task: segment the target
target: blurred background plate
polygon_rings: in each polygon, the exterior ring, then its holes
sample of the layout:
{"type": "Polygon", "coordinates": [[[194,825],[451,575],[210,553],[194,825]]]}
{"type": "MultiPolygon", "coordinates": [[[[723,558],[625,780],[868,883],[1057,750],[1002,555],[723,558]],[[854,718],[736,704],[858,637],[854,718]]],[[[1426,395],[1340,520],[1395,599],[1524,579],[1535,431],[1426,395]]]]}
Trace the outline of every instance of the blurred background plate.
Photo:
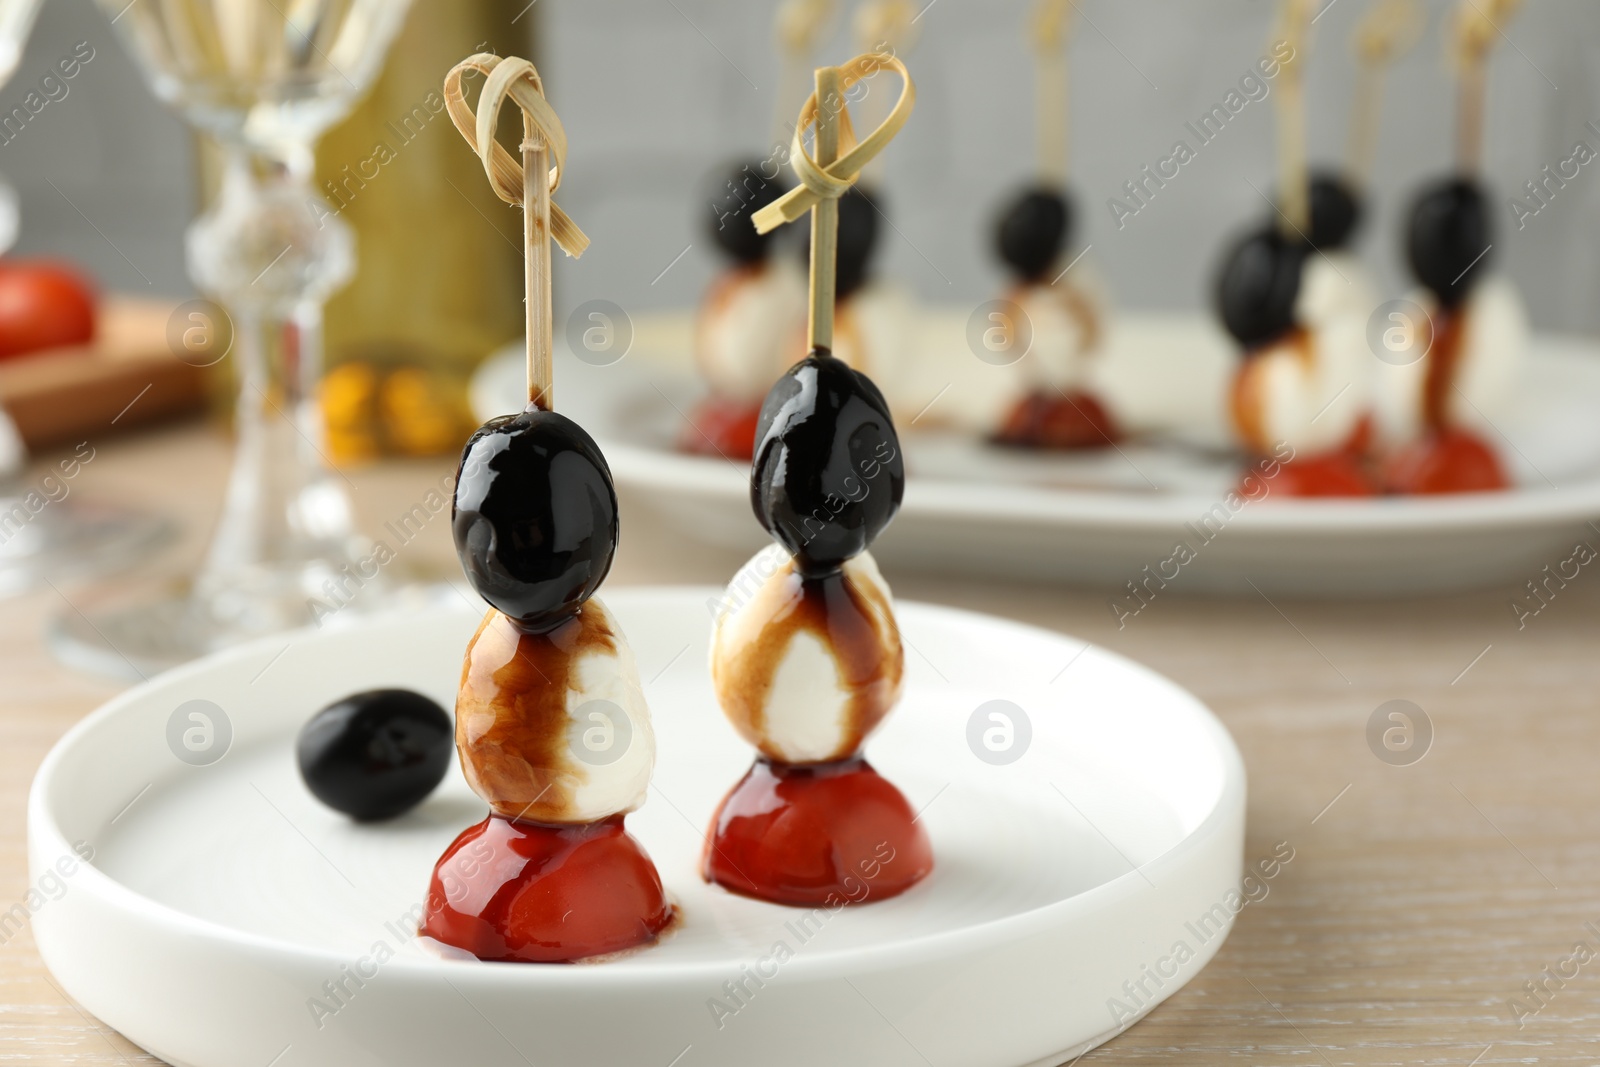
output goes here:
{"type": "MultiPolygon", "coordinates": [[[[907,455],[908,481],[903,509],[873,550],[888,565],[975,574],[1147,589],[1342,597],[1391,597],[1519,581],[1570,555],[1576,543],[1598,533],[1590,523],[1600,511],[1600,344],[1587,339],[1537,334],[1520,394],[1494,429],[1517,487],[1505,493],[1358,500],[1262,499],[1232,510],[1226,500],[1240,478],[1239,459],[1224,449],[1223,400],[1235,359],[1218,329],[1201,315],[1130,315],[1114,320],[1100,371],[1102,387],[1135,439],[1091,455],[1029,455],[983,444],[969,430],[1000,402],[1006,370],[975,360],[964,342],[965,310],[932,309],[919,314],[919,368],[911,383],[892,391],[907,455]],[[921,430],[943,419],[946,429],[921,430]]],[[[602,366],[559,351],[557,407],[589,429],[604,448],[618,483],[674,527],[708,542],[755,552],[767,539],[749,509],[748,464],[685,454],[674,448],[687,424],[685,416],[702,393],[689,356],[690,316],[636,315],[627,354],[602,366]]],[[[473,402],[481,418],[520,409],[524,402],[522,350],[515,345],[484,365],[474,385],[473,402]]]]}

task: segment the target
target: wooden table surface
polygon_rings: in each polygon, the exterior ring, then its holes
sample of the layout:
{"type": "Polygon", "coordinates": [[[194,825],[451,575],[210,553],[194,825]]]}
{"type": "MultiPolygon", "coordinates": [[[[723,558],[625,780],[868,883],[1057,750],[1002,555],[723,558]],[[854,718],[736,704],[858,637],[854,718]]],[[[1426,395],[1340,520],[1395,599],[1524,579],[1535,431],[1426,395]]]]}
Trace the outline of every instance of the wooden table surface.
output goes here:
{"type": "MultiPolygon", "coordinates": [[[[1283,841],[1295,851],[1264,899],[1245,908],[1220,954],[1195,980],[1128,1032],[1083,1058],[1084,1064],[1378,1065],[1600,1064],[1600,935],[1600,859],[1600,580],[1586,570],[1520,631],[1505,587],[1452,597],[1360,604],[1163,597],[1119,632],[1102,593],[889,571],[897,595],[1000,614],[1084,637],[1144,662],[1195,692],[1225,720],[1243,752],[1250,780],[1247,862],[1268,856],[1283,841]],[[1395,698],[1415,702],[1430,719],[1435,737],[1426,758],[1403,768],[1381,762],[1366,743],[1367,722],[1377,707],[1395,698]],[[1582,940],[1598,956],[1573,972],[1574,945],[1582,940]],[[1531,980],[1546,989],[1536,1001],[1524,985],[1531,980]]],[[[49,588],[9,601],[0,615],[0,912],[26,894],[24,804],[32,773],[54,740],[118,688],[53,664],[41,636],[47,621],[93,591],[49,588]]],[[[103,443],[71,492],[118,497],[178,516],[188,534],[161,563],[180,570],[197,557],[215,513],[228,459],[227,442],[213,430],[194,425],[103,443]]],[[[0,1063],[99,1065],[157,1063],[81,1010],[55,987],[26,932],[0,946],[0,1063]]],[[[724,582],[740,560],[628,522],[640,506],[624,498],[624,542],[611,584],[724,582]]],[[[350,471],[363,528],[376,531],[447,468],[419,461],[350,471]]],[[[455,565],[444,524],[430,525],[407,559],[445,570],[455,565]]]]}

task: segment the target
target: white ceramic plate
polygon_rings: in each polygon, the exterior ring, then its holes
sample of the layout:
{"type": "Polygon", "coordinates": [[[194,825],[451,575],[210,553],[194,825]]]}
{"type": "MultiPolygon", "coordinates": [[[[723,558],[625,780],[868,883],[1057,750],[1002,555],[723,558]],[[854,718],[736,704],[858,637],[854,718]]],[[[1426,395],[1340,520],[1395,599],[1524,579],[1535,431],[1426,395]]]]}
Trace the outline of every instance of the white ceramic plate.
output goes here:
{"type": "MultiPolygon", "coordinates": [[[[1571,555],[1577,540],[1600,536],[1588,524],[1600,511],[1600,343],[1553,336],[1537,337],[1522,391],[1496,425],[1499,449],[1518,485],[1506,493],[1352,501],[1267,499],[1231,513],[1222,501],[1238,477],[1237,460],[1224,452],[1223,399],[1235,360],[1226,339],[1204,317],[1135,315],[1113,320],[1099,384],[1126,425],[1143,438],[1088,456],[1026,455],[983,445],[959,424],[991,419],[1013,369],[982,364],[964,346],[964,312],[930,310],[919,319],[919,372],[895,395],[910,474],[903,509],[873,551],[889,565],[1096,584],[1121,590],[1153,573],[1173,589],[1226,592],[1360,597],[1391,596],[1502,583],[1515,587],[1571,555]],[[1171,562],[1181,541],[1194,556],[1181,566],[1171,562]],[[943,418],[948,429],[923,432],[943,418]]],[[[591,366],[563,353],[558,379],[559,405],[600,439],[617,480],[672,525],[696,537],[754,552],[765,540],[749,509],[746,465],[678,453],[673,446],[700,391],[689,368],[687,316],[637,317],[631,352],[614,366],[591,366]]],[[[487,363],[474,398],[484,417],[520,407],[523,397],[521,356],[487,363]]]]}
{"type": "Polygon", "coordinates": [[[719,798],[751,761],[715,708],[705,666],[711,590],[619,591],[607,599],[632,639],[651,698],[660,754],[649,802],[628,820],[682,908],[684,926],[661,945],[613,963],[564,967],[443,960],[423,952],[404,926],[443,847],[484,811],[456,773],[417,811],[386,825],[358,827],[318,805],[298,781],[290,743],[313,710],[353,690],[398,684],[449,702],[476,614],[467,608],[394,616],[248,646],[172,671],[117,698],[70,731],[41,766],[29,802],[30,866],[41,901],[32,919],[39,950],[64,989],[100,1018],[158,1056],[183,1067],[594,1065],[992,1067],[1061,1063],[1112,1035],[1142,1013],[1193,977],[1223,941],[1241,872],[1245,783],[1240,756],[1224,728],[1198,701],[1153,672],[1092,646],[1010,622],[913,603],[901,606],[909,663],[906,700],[868,747],[872,761],[922,809],[936,852],[936,871],[907,895],[826,915],[802,941],[796,910],[730,896],[697,877],[702,832],[719,798]],[[979,760],[966,739],[975,708],[996,698],[1016,702],[1031,723],[1031,740],[1008,766],[979,760]],[[167,737],[178,708],[193,700],[213,701],[230,724],[231,740],[219,762],[197,767],[177,759],[167,737]],[[731,999],[726,982],[747,982],[743,1003],[731,999]],[[1209,915],[1205,940],[1189,925],[1209,915]],[[70,859],[80,843],[94,862],[70,859]]]}

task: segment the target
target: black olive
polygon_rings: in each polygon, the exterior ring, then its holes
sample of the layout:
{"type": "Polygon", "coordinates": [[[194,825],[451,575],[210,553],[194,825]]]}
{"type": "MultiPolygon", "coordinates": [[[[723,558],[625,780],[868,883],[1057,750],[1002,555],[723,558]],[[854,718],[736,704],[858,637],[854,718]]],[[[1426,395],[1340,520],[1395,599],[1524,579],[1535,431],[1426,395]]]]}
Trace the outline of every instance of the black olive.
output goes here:
{"type": "Polygon", "coordinates": [[[1041,187],[1026,188],[1001,212],[996,232],[996,248],[1001,259],[1014,269],[1020,281],[1031,282],[1041,280],[1057,262],[1070,237],[1072,218],[1071,205],[1063,190],[1041,187]]]}
{"type": "Polygon", "coordinates": [[[1309,249],[1298,238],[1285,238],[1277,228],[1271,225],[1246,235],[1230,248],[1224,258],[1217,282],[1216,297],[1224,326],[1247,349],[1280,338],[1296,325],[1294,310],[1300,287],[1303,264],[1309,249]]]}
{"type": "MultiPolygon", "coordinates": [[[[839,199],[839,217],[836,265],[836,300],[845,300],[867,282],[871,258],[875,250],[878,230],[878,217],[883,205],[882,194],[874,190],[864,190],[857,184],[839,199]]],[[[809,261],[809,226],[805,226],[801,246],[802,258],[809,261]]]]}
{"type": "Polygon", "coordinates": [[[611,474],[598,445],[580,426],[558,413],[531,409],[520,414],[495,418],[474,433],[463,450],[454,496],[451,532],[466,576],[480,596],[531,633],[551,630],[572,615],[599,587],[611,566],[618,539],[617,502],[611,474]]]}
{"type": "Polygon", "coordinates": [[[734,163],[717,174],[709,191],[710,218],[708,225],[711,237],[729,257],[741,264],[755,264],[765,259],[776,233],[758,234],[752,222],[753,214],[780,197],[787,189],[775,164],[760,159],[734,163]]]}
{"type": "Polygon", "coordinates": [[[847,560],[862,553],[890,522],[903,500],[905,464],[887,403],[871,379],[819,348],[789,369],[768,392],[759,416],[751,479],[752,507],[763,526],[796,557],[798,569],[808,577],[835,572],[847,560]]]}
{"type": "Polygon", "coordinates": [[[441,782],[454,756],[452,719],[441,706],[421,694],[399,688],[354,693],[320,710],[301,730],[295,747],[300,774],[311,792],[327,806],[363,822],[396,817],[421,803],[441,782]]]}
{"type": "Polygon", "coordinates": [[[1489,205],[1483,189],[1469,179],[1451,176],[1426,187],[1412,204],[1407,231],[1406,250],[1411,268],[1420,282],[1435,294],[1445,307],[1455,306],[1464,299],[1491,258],[1486,254],[1492,241],[1489,205]]]}
{"type": "Polygon", "coordinates": [[[1342,176],[1329,172],[1321,172],[1313,175],[1310,181],[1311,244],[1318,250],[1330,251],[1345,247],[1361,221],[1362,205],[1360,197],[1342,176]]]}

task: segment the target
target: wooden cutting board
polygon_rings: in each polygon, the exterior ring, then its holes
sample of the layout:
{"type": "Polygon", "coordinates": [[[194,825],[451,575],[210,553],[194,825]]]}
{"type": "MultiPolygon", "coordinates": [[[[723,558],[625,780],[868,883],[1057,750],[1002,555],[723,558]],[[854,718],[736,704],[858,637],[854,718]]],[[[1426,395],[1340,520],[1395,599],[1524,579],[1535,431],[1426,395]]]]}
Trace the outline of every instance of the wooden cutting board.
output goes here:
{"type": "Polygon", "coordinates": [[[89,345],[55,349],[0,361],[0,403],[31,451],[170,420],[204,409],[207,400],[206,371],[195,364],[209,361],[192,350],[181,360],[168,343],[168,326],[178,302],[109,297],[101,305],[96,339],[89,345]]]}

